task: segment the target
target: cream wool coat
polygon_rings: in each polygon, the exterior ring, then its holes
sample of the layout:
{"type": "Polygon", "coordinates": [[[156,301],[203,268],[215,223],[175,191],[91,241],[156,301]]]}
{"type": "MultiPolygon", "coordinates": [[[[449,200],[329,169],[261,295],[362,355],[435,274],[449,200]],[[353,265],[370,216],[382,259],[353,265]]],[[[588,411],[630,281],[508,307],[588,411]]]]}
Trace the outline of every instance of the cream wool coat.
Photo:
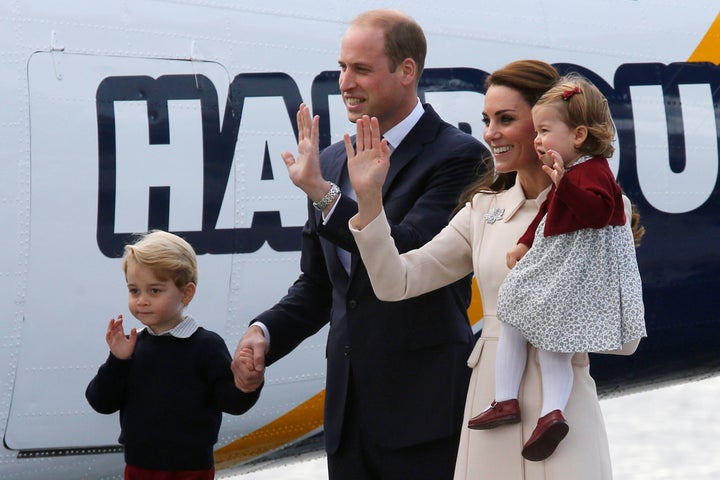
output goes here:
{"type": "MultiPolygon", "coordinates": [[[[520,185],[516,184],[510,190],[496,194],[476,194],[471,205],[466,205],[437,236],[423,247],[400,256],[392,241],[384,212],[361,231],[351,228],[363,258],[377,296],[382,300],[393,301],[416,296],[440,287],[473,272],[482,296],[484,316],[481,335],[467,363],[473,370],[468,392],[463,423],[486,408],[494,398],[495,355],[501,323],[496,318],[497,292],[507,272],[505,255],[516,243],[534,217],[548,190],[536,200],[526,200],[520,185]],[[485,214],[495,209],[504,209],[501,220],[486,222],[485,214]]],[[[522,446],[530,436],[538,420],[542,399],[541,376],[536,349],[530,345],[528,359],[519,394],[522,422],[489,430],[462,430],[455,472],[455,480],[607,480],[613,478],[607,436],[594,381],[590,376],[588,354],[580,353],[573,357],[574,380],[569,402],[564,412],[571,430],[552,456],[541,462],[526,461],[521,455],[522,446]]],[[[626,200],[626,214],[629,218],[629,202],[626,200]]]]}

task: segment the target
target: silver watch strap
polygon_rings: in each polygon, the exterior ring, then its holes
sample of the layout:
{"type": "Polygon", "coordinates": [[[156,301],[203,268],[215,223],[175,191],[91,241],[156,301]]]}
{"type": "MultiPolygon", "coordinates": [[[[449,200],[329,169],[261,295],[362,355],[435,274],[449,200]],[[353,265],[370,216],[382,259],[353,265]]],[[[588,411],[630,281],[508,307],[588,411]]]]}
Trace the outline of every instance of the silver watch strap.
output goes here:
{"type": "Polygon", "coordinates": [[[330,189],[318,202],[313,202],[313,206],[320,211],[324,211],[327,206],[330,205],[341,192],[339,188],[335,183],[328,181],[330,185],[330,189]]]}

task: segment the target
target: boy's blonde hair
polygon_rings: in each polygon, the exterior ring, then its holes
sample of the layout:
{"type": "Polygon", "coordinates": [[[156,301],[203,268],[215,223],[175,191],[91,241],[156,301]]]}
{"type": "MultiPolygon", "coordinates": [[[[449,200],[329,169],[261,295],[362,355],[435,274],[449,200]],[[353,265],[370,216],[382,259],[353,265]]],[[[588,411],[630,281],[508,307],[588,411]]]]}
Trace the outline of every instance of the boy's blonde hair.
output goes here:
{"type": "Polygon", "coordinates": [[[571,73],[560,78],[555,85],[540,98],[535,105],[536,107],[550,105],[557,108],[561,114],[565,123],[572,128],[584,125],[588,131],[587,139],[578,149],[580,153],[587,155],[611,157],[615,150],[612,144],[615,136],[615,130],[609,106],[606,98],[595,85],[579,74],[571,73]]]}
{"type": "Polygon", "coordinates": [[[154,230],[140,236],[138,240],[133,244],[125,246],[122,261],[122,269],[127,274],[128,259],[132,259],[136,262],[153,270],[160,280],[172,280],[179,289],[183,288],[189,283],[197,284],[198,278],[197,258],[193,248],[188,242],[176,235],[160,230],[154,230]]]}

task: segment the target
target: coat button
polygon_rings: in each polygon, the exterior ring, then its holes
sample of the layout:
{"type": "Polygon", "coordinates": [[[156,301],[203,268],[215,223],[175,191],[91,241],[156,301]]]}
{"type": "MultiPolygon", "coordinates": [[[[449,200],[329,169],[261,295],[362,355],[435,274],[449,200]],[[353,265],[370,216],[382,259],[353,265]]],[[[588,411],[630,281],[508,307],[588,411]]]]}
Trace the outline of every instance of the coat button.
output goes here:
{"type": "Polygon", "coordinates": [[[349,356],[350,352],[350,347],[351,346],[347,345],[345,346],[344,347],[344,352],[343,352],[345,356],[349,356]]]}
{"type": "Polygon", "coordinates": [[[356,300],[349,300],[348,303],[348,309],[350,309],[351,310],[356,308],[358,303],[356,300]]]}

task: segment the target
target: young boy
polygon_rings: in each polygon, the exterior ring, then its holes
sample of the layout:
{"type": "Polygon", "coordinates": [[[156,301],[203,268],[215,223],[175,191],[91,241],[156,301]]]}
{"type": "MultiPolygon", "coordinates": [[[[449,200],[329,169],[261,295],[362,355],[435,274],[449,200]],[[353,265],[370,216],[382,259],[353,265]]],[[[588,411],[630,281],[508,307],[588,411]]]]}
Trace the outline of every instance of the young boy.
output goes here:
{"type": "Polygon", "coordinates": [[[202,480],[214,478],[213,446],[217,440],[223,411],[237,416],[251,408],[258,399],[260,389],[251,393],[245,393],[236,388],[230,366],[231,358],[224,340],[217,334],[198,326],[192,317],[183,315],[183,311],[195,295],[197,280],[197,262],[195,252],[187,242],[176,235],[156,230],[145,235],[135,244],[126,246],[122,262],[129,292],[128,307],[132,314],[147,327],[138,332],[133,328],[127,337],[124,332],[122,315],[110,320],[106,335],[110,355],[86,389],[86,397],[93,409],[100,413],[108,414],[120,411],[121,431],[119,441],[124,447],[126,480],[143,479],[165,479],[202,480]]]}

